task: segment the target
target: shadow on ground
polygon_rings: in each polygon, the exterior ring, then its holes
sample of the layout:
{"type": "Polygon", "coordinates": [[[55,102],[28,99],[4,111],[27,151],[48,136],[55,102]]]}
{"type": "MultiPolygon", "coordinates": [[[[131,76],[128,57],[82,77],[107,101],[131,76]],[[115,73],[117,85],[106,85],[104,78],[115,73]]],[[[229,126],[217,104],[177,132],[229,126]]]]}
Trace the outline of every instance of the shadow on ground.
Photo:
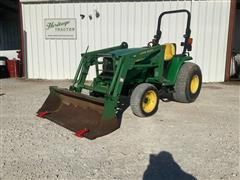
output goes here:
{"type": "Polygon", "coordinates": [[[169,152],[163,151],[158,154],[157,155],[153,154],[150,155],[150,161],[148,166],[144,173],[143,178],[143,180],[198,180],[193,176],[183,171],[179,165],[175,162],[172,156],[169,152]]]}

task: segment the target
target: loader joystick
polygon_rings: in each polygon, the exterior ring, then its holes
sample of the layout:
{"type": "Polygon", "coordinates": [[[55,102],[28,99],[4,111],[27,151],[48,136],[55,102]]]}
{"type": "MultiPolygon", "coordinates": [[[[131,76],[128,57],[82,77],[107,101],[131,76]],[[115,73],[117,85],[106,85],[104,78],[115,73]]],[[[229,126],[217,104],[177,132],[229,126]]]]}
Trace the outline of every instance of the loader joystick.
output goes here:
{"type": "Polygon", "coordinates": [[[128,43],[126,42],[122,42],[121,44],[122,48],[128,48],[128,43]]]}

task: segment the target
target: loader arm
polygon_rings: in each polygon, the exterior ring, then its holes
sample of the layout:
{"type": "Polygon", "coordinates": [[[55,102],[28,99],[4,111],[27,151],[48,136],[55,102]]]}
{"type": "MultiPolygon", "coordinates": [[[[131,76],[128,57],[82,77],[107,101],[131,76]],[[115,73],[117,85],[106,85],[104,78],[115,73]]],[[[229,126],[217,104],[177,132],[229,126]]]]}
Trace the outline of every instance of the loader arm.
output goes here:
{"type": "Polygon", "coordinates": [[[121,49],[123,49],[128,48],[128,44],[126,42],[122,42],[120,46],[117,46],[100,50],[89,52],[88,52],[81,54],[82,58],[77,69],[76,73],[74,78],[73,85],[70,86],[70,90],[74,91],[79,92],[81,93],[83,86],[84,88],[84,83],[86,80],[87,75],[90,67],[95,62],[98,55],[99,54],[104,54],[114,50],[121,49]]]}

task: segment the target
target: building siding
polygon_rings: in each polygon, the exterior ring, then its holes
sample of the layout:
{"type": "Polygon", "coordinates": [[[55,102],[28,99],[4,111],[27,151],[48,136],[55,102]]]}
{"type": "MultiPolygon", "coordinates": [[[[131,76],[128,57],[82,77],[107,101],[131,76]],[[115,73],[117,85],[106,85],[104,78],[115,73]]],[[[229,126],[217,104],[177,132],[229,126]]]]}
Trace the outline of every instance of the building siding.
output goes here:
{"type": "MultiPolygon", "coordinates": [[[[189,9],[192,13],[192,25],[191,23],[193,42],[193,51],[190,53],[193,57],[195,62],[200,65],[203,73],[203,82],[209,82],[224,81],[228,27],[229,19],[230,1],[154,1],[152,2],[131,2],[77,3],[33,3],[22,4],[23,12],[23,25],[26,36],[27,58],[27,72],[28,78],[53,79],[72,79],[79,63],[81,58],[81,53],[85,52],[88,45],[91,50],[117,45],[124,41],[128,42],[129,47],[138,47],[145,46],[153,37],[155,33],[157,24],[157,19],[160,13],[167,10],[183,9],[189,9]],[[77,22],[77,40],[45,40],[44,18],[76,18],[77,22]],[[100,17],[90,20],[87,16],[82,20],[79,14],[92,15],[96,9],[100,13],[100,17]]],[[[164,17],[162,24],[163,35],[159,43],[172,42],[177,42],[178,53],[182,50],[180,43],[183,39],[183,35],[185,30],[186,16],[177,14],[164,17]]],[[[91,70],[89,78],[94,74],[91,70]]]]}

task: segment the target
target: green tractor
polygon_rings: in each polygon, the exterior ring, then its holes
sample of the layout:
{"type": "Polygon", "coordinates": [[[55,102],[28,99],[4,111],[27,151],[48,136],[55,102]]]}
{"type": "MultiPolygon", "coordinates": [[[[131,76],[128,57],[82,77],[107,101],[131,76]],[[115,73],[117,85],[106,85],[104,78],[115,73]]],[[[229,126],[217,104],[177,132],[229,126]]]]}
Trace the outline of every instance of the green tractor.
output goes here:
{"type": "Polygon", "coordinates": [[[191,62],[192,57],[188,55],[192,48],[192,42],[190,26],[191,15],[189,11],[184,10],[168,11],[164,12],[159,16],[157,30],[153,40],[148,43],[146,47],[136,48],[128,48],[128,44],[124,42],[119,46],[99,50],[82,54],[82,58],[79,65],[72,85],[67,89],[51,86],[49,95],[45,102],[38,111],[38,116],[46,118],[70,130],[75,132],[77,136],[93,139],[108,134],[112,132],[120,127],[120,120],[116,117],[119,110],[118,106],[121,96],[130,97],[130,105],[133,113],[139,117],[147,117],[153,115],[158,109],[159,99],[167,98],[178,102],[187,103],[195,101],[201,91],[202,75],[199,66],[191,62]],[[187,25],[184,40],[181,44],[183,50],[181,54],[176,54],[176,44],[170,43],[160,45],[159,42],[162,33],[160,29],[162,17],[167,14],[173,13],[187,13],[187,25]],[[86,79],[92,65],[96,72],[96,76],[90,84],[86,79]]]}

